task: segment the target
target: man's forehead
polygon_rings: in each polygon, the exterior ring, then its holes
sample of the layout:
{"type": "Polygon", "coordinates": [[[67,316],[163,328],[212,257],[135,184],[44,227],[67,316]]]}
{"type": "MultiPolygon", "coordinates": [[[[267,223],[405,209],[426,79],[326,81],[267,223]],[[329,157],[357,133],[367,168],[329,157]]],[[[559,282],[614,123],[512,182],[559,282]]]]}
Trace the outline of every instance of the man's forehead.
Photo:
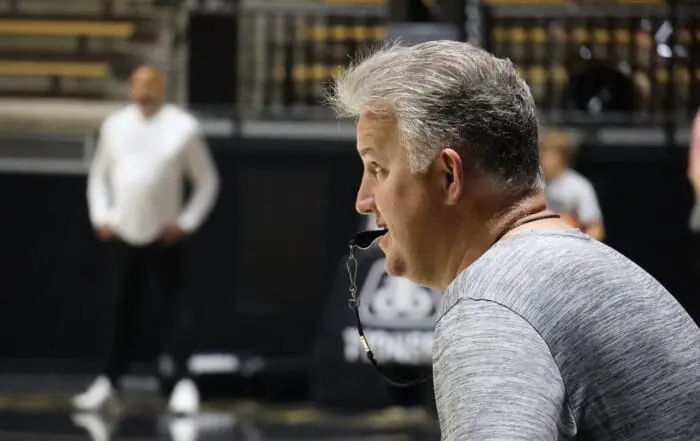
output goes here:
{"type": "Polygon", "coordinates": [[[357,126],[357,148],[360,156],[373,155],[380,155],[384,149],[393,139],[395,131],[395,121],[385,118],[379,118],[375,115],[366,113],[361,116],[357,126]]]}
{"type": "Polygon", "coordinates": [[[386,156],[386,140],[367,136],[363,137],[358,136],[357,145],[357,150],[361,158],[370,157],[376,158],[386,156]]]}

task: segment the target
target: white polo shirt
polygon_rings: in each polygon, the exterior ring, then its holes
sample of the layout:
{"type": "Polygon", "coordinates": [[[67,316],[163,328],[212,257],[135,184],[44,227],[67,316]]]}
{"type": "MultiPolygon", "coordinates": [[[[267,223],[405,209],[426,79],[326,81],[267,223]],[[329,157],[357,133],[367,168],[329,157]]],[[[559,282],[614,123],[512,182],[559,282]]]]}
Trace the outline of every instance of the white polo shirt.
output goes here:
{"type": "Polygon", "coordinates": [[[87,196],[91,223],[96,227],[107,224],[122,240],[134,245],[142,245],[154,242],[168,225],[176,224],[186,231],[194,231],[200,226],[214,205],[218,192],[219,183],[218,174],[210,152],[200,132],[199,124],[193,116],[174,105],[166,104],[151,119],[146,119],[136,105],[130,105],[110,115],[101,126],[99,141],[88,176],[87,196]],[[184,186],[186,177],[193,183],[192,194],[188,201],[183,201],[184,186]]]}

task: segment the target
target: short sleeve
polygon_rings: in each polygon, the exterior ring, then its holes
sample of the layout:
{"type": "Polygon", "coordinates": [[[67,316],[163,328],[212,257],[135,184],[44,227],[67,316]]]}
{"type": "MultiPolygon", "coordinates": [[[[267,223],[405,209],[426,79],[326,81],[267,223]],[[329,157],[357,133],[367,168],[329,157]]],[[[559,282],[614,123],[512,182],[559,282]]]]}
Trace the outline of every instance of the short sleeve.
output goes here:
{"type": "Polygon", "coordinates": [[[603,218],[602,213],[594,187],[588,180],[582,182],[578,191],[577,212],[577,219],[581,224],[586,225],[601,223],[603,218]]]}
{"type": "Polygon", "coordinates": [[[437,405],[443,441],[557,441],[566,409],[566,389],[558,367],[542,337],[528,322],[504,306],[487,300],[466,300],[462,299],[445,314],[436,326],[434,346],[434,380],[437,405]]]}

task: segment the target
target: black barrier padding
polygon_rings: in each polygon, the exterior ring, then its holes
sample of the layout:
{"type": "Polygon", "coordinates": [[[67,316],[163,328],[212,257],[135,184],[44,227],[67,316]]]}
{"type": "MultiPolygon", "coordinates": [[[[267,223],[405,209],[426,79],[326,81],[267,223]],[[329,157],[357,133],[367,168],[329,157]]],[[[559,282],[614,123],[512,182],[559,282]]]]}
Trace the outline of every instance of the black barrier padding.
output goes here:
{"type": "MultiPolygon", "coordinates": [[[[317,336],[311,375],[311,396],[318,405],[327,410],[342,412],[382,408],[391,405],[414,407],[421,406],[434,412],[433,390],[431,381],[405,388],[390,386],[369,363],[361,348],[355,313],[349,306],[349,277],[346,266],[349,255],[345,254],[339,263],[332,286],[327,297],[323,315],[317,336]]],[[[376,359],[386,373],[395,381],[408,381],[423,377],[431,371],[430,350],[414,344],[410,339],[402,340],[405,336],[417,333],[431,335],[438,303],[440,298],[438,292],[425,290],[415,286],[416,291],[403,291],[403,295],[414,296],[419,295],[433,307],[425,316],[404,315],[382,302],[387,310],[382,311],[373,310],[372,304],[376,301],[380,290],[385,290],[384,295],[396,294],[397,285],[390,283],[401,279],[389,277],[384,271],[384,255],[376,244],[365,250],[356,250],[357,268],[356,280],[360,305],[360,314],[366,337],[376,359]],[[427,360],[421,357],[422,365],[416,366],[401,364],[391,360],[406,360],[413,356],[424,356],[427,350],[427,360]],[[373,337],[372,330],[378,330],[387,336],[394,336],[395,340],[385,342],[385,353],[381,349],[381,342],[373,337]],[[378,268],[382,276],[376,279],[378,268]]],[[[397,307],[403,303],[389,302],[397,307]]]]}
{"type": "Polygon", "coordinates": [[[576,167],[594,183],[604,217],[607,237],[606,243],[624,254],[653,275],[672,293],[694,318],[700,324],[700,298],[697,294],[700,273],[693,273],[692,265],[700,256],[699,239],[688,230],[688,219],[693,202],[692,190],[686,177],[687,153],[686,149],[590,147],[583,145],[576,167]]]}
{"type": "Polygon", "coordinates": [[[198,257],[194,263],[195,277],[209,276],[207,294],[213,293],[226,298],[226,303],[211,303],[201,306],[215,314],[214,321],[224,328],[213,333],[201,349],[230,348],[238,352],[273,358],[301,357],[306,359],[311,352],[316,325],[320,319],[324,295],[331,280],[335,261],[339,258],[345,247],[344,243],[356,228],[352,205],[346,202],[354,199],[356,169],[340,157],[333,158],[288,152],[275,154],[270,151],[221,154],[218,161],[226,188],[220,197],[216,213],[196,244],[198,257]],[[215,263],[208,253],[215,249],[220,255],[215,263]],[[226,237],[219,235],[225,228],[226,237]],[[209,265],[217,265],[215,271],[209,265]]]}
{"type": "MultiPolygon", "coordinates": [[[[361,171],[352,142],[238,140],[233,150],[231,140],[211,140],[222,180],[219,202],[202,230],[191,241],[191,295],[200,351],[248,351],[282,359],[290,357],[309,360],[328,289],[357,224],[354,202],[361,171]],[[242,221],[240,167],[254,168],[264,175],[269,168],[283,166],[304,174],[311,168],[328,171],[330,189],[318,190],[330,200],[322,213],[309,213],[305,216],[319,215],[328,225],[322,238],[313,242],[315,255],[324,256],[325,269],[309,268],[308,250],[278,250],[265,241],[258,242],[272,248],[238,249],[238,230],[242,221]],[[238,313],[236,296],[255,296],[256,292],[236,292],[236,287],[251,283],[240,261],[248,251],[269,254],[269,278],[277,278],[276,265],[292,265],[299,277],[278,279],[279,295],[288,310],[274,310],[274,314],[254,316],[238,313]],[[318,291],[309,293],[304,276],[325,277],[324,282],[313,282],[318,291]],[[276,341],[286,345],[276,354],[276,341]]],[[[100,248],[90,228],[87,215],[84,176],[0,174],[0,203],[6,214],[0,218],[0,230],[6,233],[0,253],[4,296],[0,296],[0,335],[6,336],[0,343],[1,369],[26,372],[27,368],[50,371],[60,368],[59,360],[75,361],[74,369],[86,370],[102,351],[98,325],[105,319],[105,302],[99,291],[100,248]],[[26,364],[10,363],[6,360],[30,360],[26,364]],[[36,359],[49,360],[38,364],[36,359]]],[[[609,244],[626,255],[659,279],[698,320],[700,316],[697,276],[690,270],[694,255],[700,255],[686,224],[693,200],[686,176],[686,151],[682,149],[667,153],[661,148],[584,147],[576,167],[592,180],[597,189],[605,217],[609,244]]],[[[137,352],[147,358],[152,339],[146,327],[137,352]]],[[[279,217],[267,223],[267,229],[288,228],[287,218],[279,217]]],[[[288,195],[287,188],[280,188],[274,194],[280,201],[288,195]]],[[[299,234],[314,234],[305,228],[299,234]]]]}
{"type": "Polygon", "coordinates": [[[97,325],[106,319],[105,302],[96,285],[101,273],[99,246],[90,228],[85,201],[85,181],[83,177],[10,174],[1,174],[0,179],[0,203],[6,208],[0,222],[6,234],[0,254],[0,265],[2,269],[2,290],[4,294],[0,299],[0,332],[5,336],[0,343],[0,353],[4,358],[93,359],[100,349],[99,333],[94,332],[97,325]]]}
{"type": "MultiPolygon", "coordinates": [[[[343,353],[345,344],[342,335],[343,329],[355,326],[354,312],[348,307],[349,291],[348,277],[345,266],[345,256],[338,267],[330,293],[325,303],[324,312],[316,339],[313,364],[311,377],[312,381],[311,396],[318,405],[329,410],[346,411],[384,408],[392,403],[389,387],[369,363],[347,363],[343,353]]],[[[381,255],[381,251],[374,247],[357,254],[358,263],[357,280],[364,280],[371,266],[381,255]]]]}

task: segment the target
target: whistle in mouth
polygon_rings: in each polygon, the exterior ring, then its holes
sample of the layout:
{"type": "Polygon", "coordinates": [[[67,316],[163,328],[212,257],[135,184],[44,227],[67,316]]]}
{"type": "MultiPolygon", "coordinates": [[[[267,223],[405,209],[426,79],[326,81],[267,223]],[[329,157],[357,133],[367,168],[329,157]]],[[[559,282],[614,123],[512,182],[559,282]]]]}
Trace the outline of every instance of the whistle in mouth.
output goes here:
{"type": "Polygon", "coordinates": [[[365,249],[369,248],[376,239],[388,232],[388,229],[382,229],[378,230],[370,230],[361,232],[357,234],[354,238],[349,241],[349,247],[357,247],[361,249],[365,249]]]}

